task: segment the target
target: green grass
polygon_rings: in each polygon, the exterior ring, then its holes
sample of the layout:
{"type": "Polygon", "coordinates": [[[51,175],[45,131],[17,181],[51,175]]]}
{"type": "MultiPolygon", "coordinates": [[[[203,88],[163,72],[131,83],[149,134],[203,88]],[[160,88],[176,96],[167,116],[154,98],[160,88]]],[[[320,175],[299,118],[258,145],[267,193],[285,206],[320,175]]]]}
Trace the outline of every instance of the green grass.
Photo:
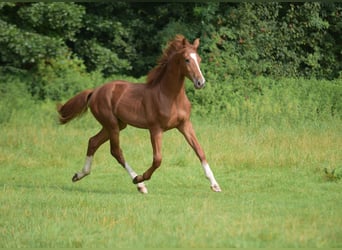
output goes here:
{"type": "MultiPolygon", "coordinates": [[[[169,131],[164,136],[162,165],[147,184],[149,195],[140,195],[126,173],[109,154],[109,144],[103,145],[96,154],[92,174],[78,183],[71,183],[71,176],[83,166],[88,138],[100,129],[90,114],[65,126],[57,126],[54,104],[46,103],[13,113],[10,122],[1,124],[0,153],[0,246],[9,248],[20,247],[325,247],[342,247],[342,180],[328,178],[323,169],[334,170],[342,167],[342,125],[340,121],[318,122],[299,125],[295,127],[285,126],[262,126],[254,127],[233,125],[226,121],[218,121],[212,118],[194,118],[194,126],[212,169],[223,191],[219,193],[211,192],[196,156],[177,131],[169,131]]],[[[126,159],[138,173],[142,173],[151,163],[152,153],[148,132],[130,127],[122,132],[121,141],[126,159]]]]}

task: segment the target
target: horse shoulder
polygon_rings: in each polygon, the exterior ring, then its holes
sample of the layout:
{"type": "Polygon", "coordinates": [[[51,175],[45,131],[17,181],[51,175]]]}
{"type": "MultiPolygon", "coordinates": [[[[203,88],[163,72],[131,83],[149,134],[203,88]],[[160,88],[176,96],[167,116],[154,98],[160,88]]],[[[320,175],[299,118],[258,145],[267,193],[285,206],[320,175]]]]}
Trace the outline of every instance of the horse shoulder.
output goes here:
{"type": "Polygon", "coordinates": [[[178,120],[182,121],[184,120],[188,120],[190,118],[191,110],[191,103],[187,97],[188,96],[184,95],[181,100],[181,101],[177,103],[177,110],[178,120]]]}
{"type": "Polygon", "coordinates": [[[187,97],[185,96],[179,96],[172,105],[169,110],[167,119],[166,117],[165,117],[167,121],[167,129],[171,129],[180,126],[178,125],[182,123],[185,121],[190,119],[191,108],[191,104],[187,97]]]}

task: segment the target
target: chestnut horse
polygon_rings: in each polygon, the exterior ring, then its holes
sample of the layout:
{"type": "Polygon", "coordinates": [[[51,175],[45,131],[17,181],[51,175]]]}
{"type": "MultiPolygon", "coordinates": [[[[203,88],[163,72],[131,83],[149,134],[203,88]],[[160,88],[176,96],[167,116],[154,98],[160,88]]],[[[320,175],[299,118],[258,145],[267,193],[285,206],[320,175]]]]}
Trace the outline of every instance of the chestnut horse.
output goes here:
{"type": "Polygon", "coordinates": [[[192,81],[196,89],[202,88],[206,83],[199,66],[201,60],[197,52],[199,44],[198,38],[191,45],[182,35],[177,35],[168,45],[155,68],[151,70],[147,76],[147,83],[137,84],[119,80],[108,83],[91,90],[84,90],[69,100],[63,105],[58,104],[59,119],[61,124],[65,124],[77,116],[81,115],[89,107],[93,115],[102,126],[101,130],[89,140],[84,168],[73,176],[72,181],[75,182],[90,174],[93,157],[97,149],[105,142],[110,140],[110,153],[128,173],[140,192],[147,193],[147,189],[144,182],[150,179],[153,173],[161,164],[162,158],[161,149],[163,132],[175,128],[180,131],[198,156],[206,176],[210,182],[211,189],[216,192],[220,192],[221,190],[207,162],[205,154],[197,140],[190,118],[191,106],[185,92],[184,82],[186,77],[192,81]],[[153,151],[153,163],[142,175],[138,175],[125,160],[119,142],[119,132],[128,125],[149,130],[153,151]]]}

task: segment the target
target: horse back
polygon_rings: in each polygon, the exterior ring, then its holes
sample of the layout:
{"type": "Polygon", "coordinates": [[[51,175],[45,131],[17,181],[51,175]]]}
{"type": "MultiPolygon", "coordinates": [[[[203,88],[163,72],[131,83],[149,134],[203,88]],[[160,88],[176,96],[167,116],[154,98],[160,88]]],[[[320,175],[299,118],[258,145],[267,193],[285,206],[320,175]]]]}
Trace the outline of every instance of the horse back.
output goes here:
{"type": "Polygon", "coordinates": [[[92,97],[89,103],[89,106],[94,116],[102,123],[111,123],[120,121],[122,123],[129,124],[138,127],[147,128],[147,124],[144,104],[144,100],[146,84],[134,83],[119,80],[117,81],[110,82],[101,86],[94,90],[92,97]]]}

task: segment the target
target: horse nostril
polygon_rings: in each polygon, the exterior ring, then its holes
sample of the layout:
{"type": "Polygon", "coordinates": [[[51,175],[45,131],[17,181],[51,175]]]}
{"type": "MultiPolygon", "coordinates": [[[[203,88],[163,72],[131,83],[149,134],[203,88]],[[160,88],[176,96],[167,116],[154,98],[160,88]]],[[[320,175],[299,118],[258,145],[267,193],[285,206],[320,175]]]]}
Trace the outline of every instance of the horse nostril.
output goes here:
{"type": "Polygon", "coordinates": [[[198,88],[198,89],[203,87],[204,85],[204,81],[202,84],[202,81],[198,80],[196,80],[195,83],[195,87],[198,88]]]}
{"type": "Polygon", "coordinates": [[[200,89],[204,87],[205,83],[205,79],[203,77],[202,79],[200,78],[195,77],[191,80],[193,80],[194,87],[197,89],[200,89]]]}

